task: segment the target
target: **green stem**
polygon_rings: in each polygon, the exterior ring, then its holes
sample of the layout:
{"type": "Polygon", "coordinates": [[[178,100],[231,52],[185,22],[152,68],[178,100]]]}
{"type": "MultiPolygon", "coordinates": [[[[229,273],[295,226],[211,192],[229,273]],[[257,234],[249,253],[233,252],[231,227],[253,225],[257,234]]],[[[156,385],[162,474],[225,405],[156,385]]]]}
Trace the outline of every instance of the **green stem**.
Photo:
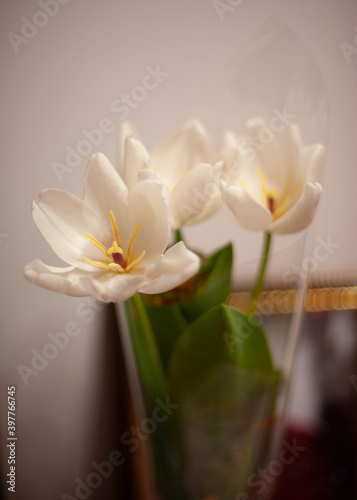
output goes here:
{"type": "Polygon", "coordinates": [[[137,365],[142,384],[145,388],[146,395],[152,404],[156,397],[163,397],[167,395],[166,379],[157,347],[153,331],[140,295],[137,292],[131,299],[127,300],[124,305],[132,340],[137,365]]]}
{"type": "Polygon", "coordinates": [[[181,241],[184,241],[182,234],[180,229],[177,229],[175,232],[175,243],[177,243],[181,241]]]}
{"type": "MultiPolygon", "coordinates": [[[[164,403],[167,399],[168,394],[167,379],[163,369],[154,334],[145,306],[138,292],[124,303],[124,307],[134,352],[136,364],[141,384],[143,389],[144,401],[147,416],[155,415],[155,411],[158,407],[158,398],[164,403]]],[[[174,417],[169,416],[167,421],[156,422],[155,432],[150,436],[155,466],[154,468],[156,479],[166,493],[165,497],[174,500],[183,500],[187,498],[183,491],[179,465],[172,447],[172,430],[174,423],[170,420],[174,417]]]]}
{"type": "Polygon", "coordinates": [[[247,315],[252,315],[254,312],[257,304],[258,298],[262,288],[269,254],[271,239],[271,233],[267,232],[265,234],[264,251],[259,271],[256,283],[252,293],[250,302],[247,311],[247,315]]]}
{"type": "MultiPolygon", "coordinates": [[[[186,247],[188,248],[186,243],[184,239],[180,228],[175,231],[175,237],[174,244],[179,243],[177,242],[183,241],[186,247]]],[[[201,252],[195,249],[192,249],[190,248],[195,254],[199,256],[203,264],[204,263],[208,263],[209,261],[209,257],[206,257],[208,256],[201,253],[201,252]]]]}

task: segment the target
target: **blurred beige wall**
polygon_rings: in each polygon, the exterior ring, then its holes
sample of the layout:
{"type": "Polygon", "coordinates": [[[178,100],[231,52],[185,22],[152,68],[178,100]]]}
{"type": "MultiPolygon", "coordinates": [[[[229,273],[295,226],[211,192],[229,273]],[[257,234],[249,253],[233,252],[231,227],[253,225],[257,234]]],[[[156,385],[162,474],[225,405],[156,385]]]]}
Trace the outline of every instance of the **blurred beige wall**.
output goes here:
{"type": "MultiPolygon", "coordinates": [[[[29,500],[60,498],[64,492],[74,496],[76,478],[85,478],[92,470],[92,462],[108,459],[113,411],[110,392],[102,397],[106,342],[113,342],[106,328],[106,313],[96,303],[57,295],[29,284],[23,277],[23,267],[35,257],[55,266],[60,264],[37,230],[31,216],[31,202],[46,187],[65,189],[82,197],[82,180],[86,164],[92,153],[102,150],[114,163],[116,159],[116,131],[124,117],[134,123],[148,147],[177,129],[196,107],[203,88],[273,14],[295,32],[318,65],[326,88],[329,107],[327,171],[323,196],[311,235],[312,249],[316,237],[331,238],[338,246],[323,265],[350,265],[356,262],[357,110],[357,4],[352,0],[241,0],[151,1],[17,0],[0,0],[1,47],[1,195],[0,199],[1,333],[1,398],[5,398],[7,384],[16,386],[18,435],[20,439],[17,452],[19,498],[29,500]],[[30,367],[34,351],[42,352],[52,337],[67,327],[78,333],[44,366],[25,380],[19,373],[19,365],[30,367]],[[136,88],[147,74],[155,70],[157,85],[144,96],[136,88]],[[90,151],[83,142],[86,132],[100,128],[104,131],[90,151]],[[63,173],[58,164],[66,165],[66,154],[74,149],[81,151],[63,173]],[[103,404],[108,408],[101,427],[98,423],[98,407],[103,404]],[[125,96],[134,92],[138,100],[124,105],[125,96]]],[[[187,238],[193,247],[210,250],[233,238],[237,248],[236,269],[251,272],[255,267],[261,238],[238,228],[223,209],[212,221],[187,230],[187,238]]],[[[289,256],[289,244],[279,239],[271,263],[281,267],[289,256]]],[[[5,407],[1,402],[1,435],[6,434],[5,407]]],[[[2,468],[7,471],[5,445],[1,448],[2,468]]],[[[99,499],[105,490],[97,489],[99,499]]]]}

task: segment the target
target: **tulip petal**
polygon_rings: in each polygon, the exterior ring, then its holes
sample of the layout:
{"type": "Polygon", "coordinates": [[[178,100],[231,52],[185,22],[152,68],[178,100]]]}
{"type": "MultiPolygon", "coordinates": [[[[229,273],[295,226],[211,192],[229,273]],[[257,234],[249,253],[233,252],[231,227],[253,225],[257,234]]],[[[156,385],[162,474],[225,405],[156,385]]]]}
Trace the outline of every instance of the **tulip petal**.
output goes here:
{"type": "MultiPolygon", "coordinates": [[[[301,165],[300,159],[302,148],[303,148],[300,130],[296,125],[290,125],[287,129],[280,146],[281,152],[282,163],[284,170],[284,177],[283,182],[285,183],[290,174],[293,175],[296,183],[304,182],[305,172],[301,165]]],[[[278,190],[282,188],[281,184],[278,188],[278,190]]]]}
{"type": "Polygon", "coordinates": [[[160,260],[148,269],[146,275],[149,281],[145,284],[139,287],[139,291],[145,293],[152,294],[165,292],[179,285],[189,279],[198,271],[200,263],[198,256],[187,249],[182,241],[176,244],[167,250],[160,260]]]}
{"type": "Polygon", "coordinates": [[[279,143],[274,138],[274,134],[266,125],[265,121],[259,118],[255,118],[248,121],[244,134],[244,139],[254,152],[254,157],[253,162],[256,167],[262,167],[268,183],[277,186],[283,186],[286,178],[286,173],[284,172],[284,168],[281,150],[279,143]]]}
{"type": "Polygon", "coordinates": [[[282,216],[271,224],[267,229],[270,232],[280,234],[288,234],[300,231],[306,228],[311,222],[314,216],[322,191],[322,186],[318,183],[306,183],[300,196],[296,203],[282,216]]]}
{"type": "Polygon", "coordinates": [[[269,210],[261,203],[257,200],[245,189],[239,186],[233,186],[227,187],[223,185],[221,187],[222,199],[237,221],[241,226],[249,230],[265,230],[272,221],[272,216],[269,210]]]}
{"type": "Polygon", "coordinates": [[[125,144],[128,137],[132,136],[137,138],[134,128],[132,124],[128,122],[123,122],[119,128],[118,141],[118,172],[122,179],[124,178],[123,173],[123,169],[125,154],[125,144]]]}
{"type": "Polygon", "coordinates": [[[239,154],[239,145],[238,140],[234,133],[227,130],[223,135],[219,149],[219,153],[218,156],[219,160],[228,161],[232,159],[236,159],[239,154]]]}
{"type": "Polygon", "coordinates": [[[140,274],[122,273],[115,273],[109,272],[107,273],[99,274],[95,276],[83,276],[81,279],[82,284],[89,294],[93,296],[98,300],[105,302],[122,302],[128,299],[135,294],[140,286],[145,280],[145,276],[140,274]]]}
{"type": "Polygon", "coordinates": [[[208,139],[204,130],[200,124],[196,121],[192,121],[176,134],[157,145],[152,152],[151,157],[151,166],[154,170],[158,170],[165,185],[172,189],[179,181],[185,173],[200,163],[208,162],[210,158],[210,147],[208,139]]]}
{"type": "Polygon", "coordinates": [[[314,144],[316,145],[309,146],[303,149],[302,156],[304,162],[306,162],[307,166],[306,181],[313,183],[317,182],[322,184],[324,178],[325,158],[325,148],[320,144],[314,144]]]}
{"type": "Polygon", "coordinates": [[[93,156],[87,167],[84,179],[84,201],[98,212],[104,221],[109,221],[109,211],[112,210],[116,216],[117,212],[123,209],[127,203],[128,190],[124,182],[111,163],[104,154],[98,153],[93,156]]]}
{"type": "MultiPolygon", "coordinates": [[[[134,185],[129,194],[129,218],[130,236],[133,232],[139,223],[140,227],[133,248],[133,254],[140,255],[144,249],[145,255],[141,261],[139,266],[150,264],[159,259],[162,255],[167,247],[170,235],[169,210],[169,196],[167,191],[161,182],[149,180],[145,180],[134,185]]],[[[125,248],[129,242],[125,242],[125,248]]]]}
{"type": "Polygon", "coordinates": [[[185,225],[194,224],[204,219],[216,211],[221,206],[221,202],[219,184],[219,177],[222,163],[213,166],[206,164],[200,164],[187,173],[179,182],[170,194],[170,208],[172,219],[173,230],[177,229],[185,225]]]}
{"type": "Polygon", "coordinates": [[[101,252],[93,245],[89,241],[83,234],[88,233],[101,240],[105,243],[109,237],[108,228],[104,225],[92,208],[83,201],[75,196],[65,191],[54,189],[49,189],[42,192],[38,200],[34,202],[32,212],[34,220],[38,228],[53,250],[64,262],[82,269],[89,269],[92,267],[82,259],[83,256],[96,260],[102,257],[101,252]]]}
{"type": "Polygon", "coordinates": [[[79,270],[72,266],[64,268],[59,268],[51,266],[48,266],[41,261],[37,259],[25,267],[24,273],[26,278],[32,283],[52,291],[71,296],[86,296],[89,294],[82,285],[80,279],[81,276],[85,275],[85,272],[79,270]]]}
{"type": "Polygon", "coordinates": [[[138,173],[141,169],[147,168],[149,161],[149,155],[146,149],[142,143],[137,139],[133,137],[127,137],[125,143],[125,148],[122,169],[120,173],[129,190],[131,189],[137,181],[137,177],[138,173]]]}
{"type": "Polygon", "coordinates": [[[233,133],[228,131],[223,135],[222,140],[219,151],[218,159],[223,160],[222,173],[222,179],[228,186],[233,185],[237,182],[242,169],[244,158],[243,153],[236,137],[233,133]]]}
{"type": "Polygon", "coordinates": [[[150,180],[162,183],[162,181],[158,172],[154,171],[150,168],[145,168],[143,169],[138,171],[137,178],[137,182],[140,182],[150,180]]]}

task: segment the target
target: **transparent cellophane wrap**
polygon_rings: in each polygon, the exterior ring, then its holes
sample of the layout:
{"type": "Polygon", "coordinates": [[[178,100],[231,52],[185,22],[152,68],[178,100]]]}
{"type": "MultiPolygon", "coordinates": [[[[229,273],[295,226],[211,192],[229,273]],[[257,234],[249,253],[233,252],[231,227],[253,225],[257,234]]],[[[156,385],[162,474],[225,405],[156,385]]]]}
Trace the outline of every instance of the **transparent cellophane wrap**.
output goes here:
{"type": "MultiPolygon", "coordinates": [[[[261,378],[261,371],[222,362],[216,363],[199,385],[193,382],[191,394],[186,392],[176,415],[161,424],[141,445],[141,451],[135,454],[134,462],[139,464],[138,481],[143,485],[138,493],[143,499],[210,500],[241,500],[269,498],[274,485],[268,485],[264,493],[257,492],[248,479],[277,456],[283,440],[283,419],[296,349],[302,322],[307,274],[301,267],[306,250],[306,231],[291,235],[275,235],[266,280],[267,287],[290,289],[288,310],[281,303],[281,311],[289,314],[276,316],[276,305],[265,302],[257,312],[257,320],[265,332],[276,376],[261,378]],[[168,463],[180,454],[180,465],[171,476],[167,471],[168,463]],[[153,458],[159,441],[166,441],[166,455],[153,458]],[[176,425],[175,438],[169,434],[176,425]]],[[[326,146],[328,135],[328,106],[326,90],[320,70],[311,52],[295,32],[276,17],[271,17],[244,45],[232,51],[232,55],[212,76],[200,91],[192,106],[182,117],[182,123],[193,118],[201,121],[217,145],[224,131],[231,130],[239,135],[249,118],[262,117],[268,125],[274,117],[283,116],[281,122],[287,126],[291,122],[299,127],[305,144],[320,143],[326,146]]],[[[237,226],[233,237],[235,256],[233,271],[233,291],[245,291],[253,285],[262,243],[262,235],[247,232],[237,226]]],[[[143,396],[142,381],[133,349],[124,310],[118,306],[122,339],[127,366],[136,424],[148,419],[150,406],[143,396]]],[[[197,234],[209,227],[208,221],[197,232],[194,227],[187,230],[187,239],[197,240],[197,234]]],[[[228,215],[221,211],[212,221],[217,227],[225,225],[228,215]]],[[[282,131],[274,132],[274,140],[280,140],[286,128],[282,127],[282,131]]],[[[199,364],[199,353],[188,352],[187,356],[196,356],[199,364]]]]}

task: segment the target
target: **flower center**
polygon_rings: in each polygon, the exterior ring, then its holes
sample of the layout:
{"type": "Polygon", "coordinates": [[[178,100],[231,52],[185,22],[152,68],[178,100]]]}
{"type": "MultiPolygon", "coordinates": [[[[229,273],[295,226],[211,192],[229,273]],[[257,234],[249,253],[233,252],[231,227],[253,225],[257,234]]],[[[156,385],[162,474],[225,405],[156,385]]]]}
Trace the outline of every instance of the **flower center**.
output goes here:
{"type": "Polygon", "coordinates": [[[83,256],[83,259],[96,266],[109,270],[121,273],[123,272],[127,272],[139,263],[145,255],[145,250],[137,258],[133,253],[133,247],[138,232],[140,228],[140,224],[138,224],[134,230],[127,249],[126,256],[124,258],[124,252],[122,248],[118,227],[114,215],[112,211],[109,212],[114,239],[111,247],[107,248],[92,236],[87,233],[85,235],[96,247],[102,251],[105,256],[104,261],[94,261],[83,256]]]}
{"type": "Polygon", "coordinates": [[[267,206],[270,212],[273,214],[275,209],[275,199],[272,197],[267,197],[267,206]]]}
{"type": "Polygon", "coordinates": [[[262,169],[258,167],[258,174],[262,190],[263,198],[262,202],[266,206],[273,216],[273,220],[276,220],[286,213],[291,205],[300,193],[302,188],[301,183],[293,187],[293,175],[290,174],[280,194],[278,196],[276,189],[269,189],[262,169]]]}

